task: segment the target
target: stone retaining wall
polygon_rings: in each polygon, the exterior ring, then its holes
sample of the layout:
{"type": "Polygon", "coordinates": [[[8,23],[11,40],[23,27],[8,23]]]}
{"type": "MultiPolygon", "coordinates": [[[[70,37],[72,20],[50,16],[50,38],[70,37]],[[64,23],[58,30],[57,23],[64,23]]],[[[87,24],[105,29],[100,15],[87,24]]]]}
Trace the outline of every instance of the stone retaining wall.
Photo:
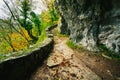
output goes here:
{"type": "Polygon", "coordinates": [[[29,78],[32,73],[36,68],[42,64],[42,63],[47,57],[52,50],[54,45],[53,36],[51,32],[52,29],[58,25],[53,25],[55,26],[52,26],[47,29],[46,30],[46,31],[48,38],[42,46],[37,47],[32,50],[32,52],[30,52],[27,54],[20,56],[13,58],[15,59],[11,59],[1,62],[0,65],[0,80],[29,80],[29,78]]]}

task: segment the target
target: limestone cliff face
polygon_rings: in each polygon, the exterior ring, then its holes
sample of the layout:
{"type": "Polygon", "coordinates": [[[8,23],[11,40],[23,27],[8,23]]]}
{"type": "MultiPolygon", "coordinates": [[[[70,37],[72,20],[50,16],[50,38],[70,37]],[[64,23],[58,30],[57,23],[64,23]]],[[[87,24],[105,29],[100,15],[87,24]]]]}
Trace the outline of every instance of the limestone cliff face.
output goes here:
{"type": "Polygon", "coordinates": [[[62,17],[61,21],[63,26],[61,26],[61,29],[62,33],[68,33],[70,34],[70,38],[74,43],[83,45],[83,46],[92,51],[99,51],[98,46],[101,44],[103,44],[112,51],[117,52],[115,53],[120,53],[120,0],[55,0],[55,4],[58,11],[62,17]]]}

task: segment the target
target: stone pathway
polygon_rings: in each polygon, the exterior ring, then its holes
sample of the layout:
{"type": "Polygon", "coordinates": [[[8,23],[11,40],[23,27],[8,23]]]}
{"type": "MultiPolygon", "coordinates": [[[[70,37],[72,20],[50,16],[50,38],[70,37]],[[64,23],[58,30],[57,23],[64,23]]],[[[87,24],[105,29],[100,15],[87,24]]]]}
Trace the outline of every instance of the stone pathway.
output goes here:
{"type": "Polygon", "coordinates": [[[60,38],[56,37],[55,38],[55,44],[53,52],[52,52],[47,61],[45,61],[43,66],[39,68],[38,69],[34,74],[31,79],[32,80],[101,80],[101,78],[92,71],[81,61],[74,55],[74,51],[67,46],[66,44],[67,38],[63,37],[60,38]]]}

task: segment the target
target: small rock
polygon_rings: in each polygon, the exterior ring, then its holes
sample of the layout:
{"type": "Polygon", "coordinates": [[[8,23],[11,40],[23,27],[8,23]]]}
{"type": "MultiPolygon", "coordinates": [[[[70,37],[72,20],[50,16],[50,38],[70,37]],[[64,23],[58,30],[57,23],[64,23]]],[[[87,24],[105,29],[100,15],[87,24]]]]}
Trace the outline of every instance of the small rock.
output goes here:
{"type": "Polygon", "coordinates": [[[73,77],[76,77],[76,74],[74,73],[69,74],[73,77]]]}
{"type": "Polygon", "coordinates": [[[60,54],[54,54],[50,56],[47,61],[47,65],[50,67],[56,66],[62,63],[63,61],[63,56],[60,54]]]}
{"type": "Polygon", "coordinates": [[[83,79],[84,78],[82,74],[80,78],[81,79],[83,79]]]}

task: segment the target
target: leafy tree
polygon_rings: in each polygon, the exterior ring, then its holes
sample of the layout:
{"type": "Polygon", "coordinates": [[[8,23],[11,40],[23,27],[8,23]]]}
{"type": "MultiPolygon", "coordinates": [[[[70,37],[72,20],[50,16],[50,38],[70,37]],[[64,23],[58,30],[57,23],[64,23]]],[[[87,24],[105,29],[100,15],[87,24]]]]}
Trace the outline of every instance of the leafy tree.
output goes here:
{"type": "Polygon", "coordinates": [[[38,30],[38,35],[41,35],[40,24],[41,23],[37,15],[32,11],[30,14],[31,16],[31,21],[34,22],[35,26],[37,26],[38,30]]]}
{"type": "Polygon", "coordinates": [[[50,0],[46,1],[47,6],[49,10],[50,18],[53,25],[55,20],[56,22],[59,18],[59,16],[55,8],[54,3],[55,0],[50,0]]]}
{"type": "Polygon", "coordinates": [[[32,29],[33,27],[32,23],[29,18],[29,13],[31,10],[30,4],[29,0],[24,0],[20,3],[22,3],[21,8],[21,12],[23,19],[17,18],[17,20],[20,24],[20,25],[26,29],[29,35],[33,40],[37,41],[38,39],[38,38],[32,35],[32,29]]]}
{"type": "MultiPolygon", "coordinates": [[[[16,7],[14,7],[15,9],[15,11],[13,11],[5,0],[3,0],[6,5],[8,8],[14,20],[18,22],[20,25],[22,27],[26,30],[31,39],[35,42],[38,40],[38,37],[40,34],[41,33],[40,28],[40,21],[38,17],[31,9],[31,5],[30,0],[22,0],[21,3],[20,8],[16,7]],[[36,36],[34,36],[32,32],[33,26],[33,22],[38,28],[38,36],[36,36]],[[20,14],[17,13],[18,11],[19,13],[20,14]]],[[[13,4],[14,6],[14,3],[13,4]]]]}

